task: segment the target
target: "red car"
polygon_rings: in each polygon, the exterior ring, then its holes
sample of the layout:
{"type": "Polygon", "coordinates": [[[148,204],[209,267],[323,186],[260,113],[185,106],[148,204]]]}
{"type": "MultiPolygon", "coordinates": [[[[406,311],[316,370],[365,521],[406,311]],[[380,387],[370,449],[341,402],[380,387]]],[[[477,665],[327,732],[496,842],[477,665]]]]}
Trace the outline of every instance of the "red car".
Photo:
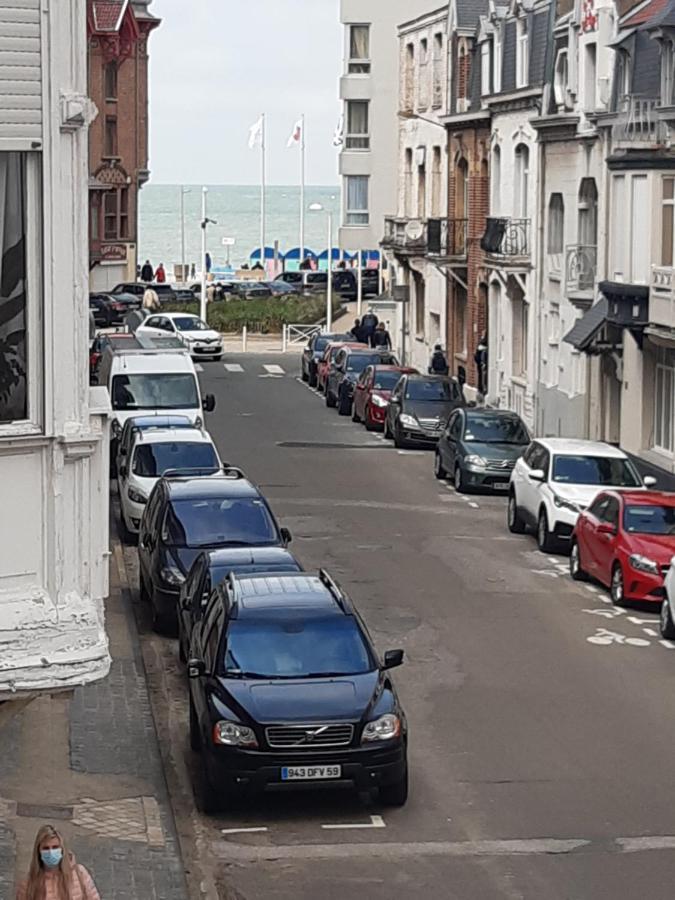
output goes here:
{"type": "Polygon", "coordinates": [[[580,513],[573,533],[570,557],[570,572],[575,581],[591,577],[610,588],[613,603],[619,605],[628,600],[635,601],[661,602],[664,596],[663,580],[675,551],[675,494],[655,491],[605,491],[599,494],[588,508],[580,513]]]}
{"type": "Polygon", "coordinates": [[[333,363],[339,350],[344,347],[364,349],[363,348],[367,349],[367,345],[356,342],[331,342],[326,347],[323,356],[317,365],[317,389],[321,392],[325,392],[326,380],[331,363],[333,363]]]}
{"type": "Polygon", "coordinates": [[[367,430],[383,430],[387,407],[392,392],[403,374],[418,374],[417,369],[388,365],[371,365],[366,368],[360,376],[355,388],[352,420],[356,422],[363,422],[367,430]]]}

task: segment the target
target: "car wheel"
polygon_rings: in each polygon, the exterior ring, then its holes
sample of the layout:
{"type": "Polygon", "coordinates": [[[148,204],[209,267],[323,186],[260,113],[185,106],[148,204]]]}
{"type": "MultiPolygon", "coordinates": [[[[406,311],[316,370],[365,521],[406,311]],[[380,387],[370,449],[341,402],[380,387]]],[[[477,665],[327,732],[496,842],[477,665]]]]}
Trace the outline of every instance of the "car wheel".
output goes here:
{"type": "Polygon", "coordinates": [[[177,626],[171,615],[165,611],[161,611],[157,608],[154,597],[154,590],[150,595],[151,614],[153,631],[158,634],[168,637],[176,637],[177,633],[177,626]]]}
{"type": "Polygon", "coordinates": [[[668,639],[675,639],[675,624],[673,620],[669,602],[667,598],[665,598],[662,603],[660,613],[660,631],[663,638],[668,639]]]}
{"type": "Polygon", "coordinates": [[[198,752],[201,746],[201,739],[197,714],[191,697],[189,698],[189,734],[190,746],[193,751],[198,752]]]}
{"type": "Polygon", "coordinates": [[[146,603],[149,601],[149,595],[146,588],[143,576],[141,571],[139,578],[139,595],[141,602],[146,603]]]}
{"type": "Polygon", "coordinates": [[[507,514],[507,522],[510,533],[522,534],[526,531],[526,526],[521,514],[520,509],[517,504],[515,492],[512,490],[509,495],[507,514]]]}
{"type": "Polygon", "coordinates": [[[328,386],[326,384],[325,393],[325,403],[327,407],[332,408],[336,407],[336,400],[331,394],[328,386]]]}
{"type": "Polygon", "coordinates": [[[463,472],[460,465],[456,465],[454,472],[454,485],[456,492],[460,493],[464,493],[466,490],[466,486],[463,472]]]}
{"type": "Polygon", "coordinates": [[[378,430],[378,424],[373,421],[370,408],[368,405],[365,410],[363,422],[365,427],[367,431],[374,431],[378,430]]]}
{"type": "Polygon", "coordinates": [[[434,474],[437,479],[442,480],[447,477],[447,473],[443,466],[440,453],[437,449],[435,454],[434,461],[434,474]]]}
{"type": "Polygon", "coordinates": [[[223,799],[222,795],[219,791],[215,790],[208,776],[206,765],[203,755],[200,754],[197,777],[197,804],[201,812],[207,815],[215,814],[221,811],[223,807],[223,799]]]}
{"type": "Polygon", "coordinates": [[[316,388],[318,383],[317,376],[315,372],[310,372],[308,376],[308,383],[310,387],[316,388]]]}
{"type": "Polygon", "coordinates": [[[540,510],[537,523],[537,541],[538,547],[541,552],[549,552],[553,550],[555,542],[554,537],[549,530],[546,511],[543,506],[540,510]]]}
{"type": "Polygon", "coordinates": [[[617,606],[623,606],[625,601],[624,594],[625,590],[624,585],[624,577],[620,563],[616,562],[613,567],[612,572],[610,591],[613,603],[617,606]]]}
{"type": "Polygon", "coordinates": [[[304,368],[304,366],[301,371],[301,379],[304,383],[309,381],[309,377],[304,368]]]}
{"type": "Polygon", "coordinates": [[[570,574],[573,580],[578,581],[587,581],[588,577],[581,565],[580,550],[579,545],[577,540],[574,540],[571,546],[569,564],[570,574]]]}
{"type": "Polygon", "coordinates": [[[379,793],[380,801],[387,806],[395,806],[400,807],[405,805],[408,799],[409,787],[408,770],[406,765],[405,773],[402,778],[398,781],[380,788],[379,793]]]}

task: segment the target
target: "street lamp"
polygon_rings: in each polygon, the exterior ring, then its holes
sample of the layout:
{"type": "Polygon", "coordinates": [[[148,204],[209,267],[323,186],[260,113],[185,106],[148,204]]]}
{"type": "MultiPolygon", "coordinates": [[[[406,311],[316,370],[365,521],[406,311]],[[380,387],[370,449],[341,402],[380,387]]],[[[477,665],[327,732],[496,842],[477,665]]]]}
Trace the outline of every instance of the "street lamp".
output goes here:
{"type": "Polygon", "coordinates": [[[217,221],[207,217],[207,200],[208,188],[202,187],[202,214],[201,227],[202,231],[201,248],[201,284],[200,315],[201,319],[206,323],[207,315],[206,280],[207,276],[206,267],[206,230],[208,224],[217,224],[217,221]]]}
{"type": "Polygon", "coordinates": [[[326,306],[326,332],[329,333],[332,328],[332,247],[333,240],[332,212],[319,203],[312,203],[309,207],[309,211],[316,212],[326,212],[328,220],[328,264],[327,283],[326,306]]]}
{"type": "Polygon", "coordinates": [[[183,283],[188,281],[185,272],[185,221],[184,198],[186,194],[191,193],[190,189],[181,186],[180,204],[181,226],[181,275],[183,283]]]}

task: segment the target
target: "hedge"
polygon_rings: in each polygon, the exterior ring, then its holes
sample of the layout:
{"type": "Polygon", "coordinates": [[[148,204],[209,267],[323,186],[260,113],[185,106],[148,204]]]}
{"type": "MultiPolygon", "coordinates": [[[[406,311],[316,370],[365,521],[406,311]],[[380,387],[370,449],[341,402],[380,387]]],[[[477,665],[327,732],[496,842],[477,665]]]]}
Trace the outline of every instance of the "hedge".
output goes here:
{"type": "MultiPolygon", "coordinates": [[[[216,330],[224,333],[241,331],[245,324],[250,332],[272,333],[281,332],[283,324],[314,324],[325,318],[325,298],[322,294],[315,297],[307,297],[271,298],[246,300],[242,299],[215,301],[209,304],[207,310],[207,323],[216,330]]],[[[162,304],[162,310],[200,314],[199,304],[169,304],[162,304]]]]}

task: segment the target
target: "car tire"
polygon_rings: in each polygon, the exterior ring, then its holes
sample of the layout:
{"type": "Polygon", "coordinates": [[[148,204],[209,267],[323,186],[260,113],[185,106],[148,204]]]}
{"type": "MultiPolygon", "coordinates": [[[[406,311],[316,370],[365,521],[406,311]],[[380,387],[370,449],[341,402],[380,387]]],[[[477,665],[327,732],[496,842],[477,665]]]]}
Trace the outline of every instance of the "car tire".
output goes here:
{"type": "Polygon", "coordinates": [[[310,372],[308,376],[308,383],[310,387],[315,388],[317,387],[318,379],[317,381],[317,376],[315,372],[310,372]]]}
{"type": "Polygon", "coordinates": [[[197,779],[197,805],[200,811],[206,815],[216,814],[222,811],[224,803],[222,795],[219,791],[215,790],[209,779],[205,761],[200,753],[198,766],[197,779]]]}
{"type": "Polygon", "coordinates": [[[378,430],[378,425],[373,422],[370,410],[370,407],[366,407],[364,415],[363,423],[367,431],[372,432],[378,430]]]}
{"type": "Polygon", "coordinates": [[[669,602],[667,598],[664,598],[661,606],[660,615],[660,631],[663,638],[670,640],[675,639],[675,623],[673,620],[669,602]]]}
{"type": "Polygon", "coordinates": [[[577,540],[573,540],[570,550],[569,565],[571,579],[578,581],[588,581],[588,574],[582,568],[581,563],[580,548],[577,540]]]}
{"type": "Polygon", "coordinates": [[[537,521],[537,543],[539,550],[543,553],[551,552],[554,549],[555,541],[554,537],[549,530],[547,513],[543,505],[540,509],[537,521]]]}
{"type": "Polygon", "coordinates": [[[443,480],[447,478],[447,473],[443,466],[440,453],[437,449],[435,454],[434,461],[434,471],[435,477],[439,480],[443,480]]]}
{"type": "Polygon", "coordinates": [[[381,803],[387,806],[397,807],[401,807],[405,805],[407,801],[409,792],[409,785],[408,770],[407,765],[404,774],[400,780],[389,785],[384,786],[379,789],[379,796],[381,803]]]}
{"type": "Polygon", "coordinates": [[[336,401],[332,395],[330,394],[328,386],[326,386],[325,393],[325,403],[328,408],[335,408],[336,404],[336,401]]]}
{"type": "Polygon", "coordinates": [[[199,724],[195,708],[191,696],[189,702],[189,740],[192,751],[197,752],[201,749],[201,737],[199,729],[199,724]]]}
{"type": "Polygon", "coordinates": [[[619,562],[615,562],[612,569],[610,588],[610,593],[613,604],[620,607],[624,605],[625,601],[624,593],[625,587],[624,578],[622,568],[619,562]]]}
{"type": "Polygon", "coordinates": [[[142,571],[139,575],[139,597],[142,603],[147,603],[149,600],[149,595],[144,582],[142,571]]]}
{"type": "Polygon", "coordinates": [[[338,409],[338,415],[343,416],[347,416],[351,413],[352,409],[352,402],[350,398],[346,397],[344,393],[341,393],[339,397],[337,405],[338,409]]]}
{"type": "Polygon", "coordinates": [[[126,545],[133,545],[138,543],[138,535],[134,533],[128,528],[122,507],[120,507],[120,538],[122,543],[126,545]]]}
{"type": "Polygon", "coordinates": [[[177,625],[168,613],[159,611],[156,606],[154,598],[154,590],[150,596],[151,613],[152,627],[154,632],[160,635],[168,637],[175,638],[177,634],[177,625]]]}
{"type": "Polygon", "coordinates": [[[457,493],[465,493],[467,490],[463,472],[460,465],[456,465],[454,472],[454,477],[453,481],[455,489],[457,493]]]}
{"type": "Polygon", "coordinates": [[[507,514],[507,523],[510,532],[516,534],[523,534],[526,530],[526,526],[516,500],[515,490],[511,490],[508,501],[507,514]]]}
{"type": "Polygon", "coordinates": [[[304,383],[309,381],[309,377],[304,368],[302,368],[301,371],[301,379],[304,383]]]}

